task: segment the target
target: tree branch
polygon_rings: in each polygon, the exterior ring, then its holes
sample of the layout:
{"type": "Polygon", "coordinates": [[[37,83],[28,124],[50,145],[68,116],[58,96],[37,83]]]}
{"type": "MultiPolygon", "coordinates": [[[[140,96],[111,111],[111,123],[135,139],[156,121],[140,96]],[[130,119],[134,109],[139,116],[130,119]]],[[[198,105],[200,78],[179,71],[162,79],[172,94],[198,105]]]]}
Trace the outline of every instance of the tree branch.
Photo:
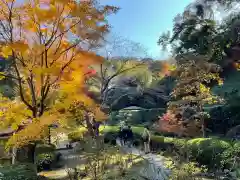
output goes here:
{"type": "MultiPolygon", "coordinates": [[[[20,74],[18,69],[16,63],[14,63],[14,68],[16,72],[17,76],[18,83],[19,89],[20,97],[23,102],[29,109],[33,111],[33,107],[27,102],[24,96],[23,91],[22,83],[20,74]]],[[[14,59],[14,56],[13,57],[14,59]]]]}

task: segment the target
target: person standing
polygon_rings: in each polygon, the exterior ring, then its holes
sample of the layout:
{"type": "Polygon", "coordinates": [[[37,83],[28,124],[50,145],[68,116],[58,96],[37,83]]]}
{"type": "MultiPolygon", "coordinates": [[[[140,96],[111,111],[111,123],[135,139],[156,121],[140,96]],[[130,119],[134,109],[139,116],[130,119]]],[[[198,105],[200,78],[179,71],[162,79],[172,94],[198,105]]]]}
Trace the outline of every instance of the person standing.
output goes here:
{"type": "Polygon", "coordinates": [[[131,126],[128,126],[127,135],[128,146],[131,147],[132,146],[133,138],[133,132],[131,126]]]}
{"type": "Polygon", "coordinates": [[[128,127],[129,126],[125,125],[122,130],[123,144],[124,145],[126,145],[128,138],[128,127]]]}
{"type": "Polygon", "coordinates": [[[150,153],[150,142],[151,138],[149,130],[149,127],[147,126],[145,126],[142,136],[144,147],[144,152],[146,153],[150,153]]]}
{"type": "Polygon", "coordinates": [[[126,121],[120,121],[119,126],[120,124],[120,129],[123,129],[124,128],[126,123],[124,122],[126,121]]]}
{"type": "Polygon", "coordinates": [[[121,146],[123,146],[123,132],[121,127],[119,127],[118,135],[120,142],[121,146]]]}
{"type": "Polygon", "coordinates": [[[95,134],[96,139],[98,136],[99,138],[99,132],[100,122],[96,121],[94,117],[93,122],[93,130],[95,134]]]}

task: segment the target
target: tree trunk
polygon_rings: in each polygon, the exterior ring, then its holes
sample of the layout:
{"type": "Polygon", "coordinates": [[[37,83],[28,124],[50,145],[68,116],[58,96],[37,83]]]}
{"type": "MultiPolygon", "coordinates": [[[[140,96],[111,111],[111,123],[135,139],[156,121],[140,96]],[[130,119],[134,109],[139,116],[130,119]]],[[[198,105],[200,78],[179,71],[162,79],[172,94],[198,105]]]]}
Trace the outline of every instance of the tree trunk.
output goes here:
{"type": "Polygon", "coordinates": [[[87,129],[90,136],[94,137],[94,133],[92,124],[91,124],[89,115],[86,115],[86,116],[85,120],[86,118],[87,129]]]}
{"type": "MultiPolygon", "coordinates": [[[[16,161],[17,152],[17,148],[13,146],[12,149],[12,165],[14,165],[16,161]]],[[[12,134],[15,135],[15,132],[12,134]]]]}
{"type": "Polygon", "coordinates": [[[202,118],[202,123],[201,127],[203,139],[204,138],[206,137],[205,125],[204,118],[202,118]]]}
{"type": "Polygon", "coordinates": [[[48,127],[48,143],[50,146],[51,142],[51,129],[52,128],[48,127]]]}
{"type": "Polygon", "coordinates": [[[34,164],[35,162],[35,151],[37,144],[36,143],[28,145],[29,153],[28,155],[31,162],[32,163],[34,164]]]}
{"type": "Polygon", "coordinates": [[[13,166],[16,162],[17,150],[17,149],[18,148],[14,147],[12,149],[12,164],[13,166]]]}
{"type": "MultiPolygon", "coordinates": [[[[206,136],[205,125],[205,121],[203,116],[201,113],[200,118],[201,125],[202,137],[205,138],[206,136]]],[[[201,101],[199,107],[199,112],[201,112],[202,114],[203,110],[203,104],[202,106],[201,101]]]]}

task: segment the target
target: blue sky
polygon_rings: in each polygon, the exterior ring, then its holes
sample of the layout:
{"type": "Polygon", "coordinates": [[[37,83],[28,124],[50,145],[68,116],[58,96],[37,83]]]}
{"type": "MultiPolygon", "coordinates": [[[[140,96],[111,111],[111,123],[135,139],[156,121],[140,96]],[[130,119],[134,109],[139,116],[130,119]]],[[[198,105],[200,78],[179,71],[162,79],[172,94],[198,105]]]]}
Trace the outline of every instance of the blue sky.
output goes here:
{"type": "Polygon", "coordinates": [[[148,49],[148,52],[152,57],[162,59],[167,57],[167,53],[161,52],[160,48],[157,44],[158,38],[161,34],[161,33],[171,29],[173,24],[173,20],[174,16],[183,11],[184,9],[192,0],[102,0],[102,4],[107,4],[117,6],[121,8],[119,12],[115,15],[111,15],[108,19],[110,23],[113,27],[112,32],[136,42],[140,43],[148,49]]]}

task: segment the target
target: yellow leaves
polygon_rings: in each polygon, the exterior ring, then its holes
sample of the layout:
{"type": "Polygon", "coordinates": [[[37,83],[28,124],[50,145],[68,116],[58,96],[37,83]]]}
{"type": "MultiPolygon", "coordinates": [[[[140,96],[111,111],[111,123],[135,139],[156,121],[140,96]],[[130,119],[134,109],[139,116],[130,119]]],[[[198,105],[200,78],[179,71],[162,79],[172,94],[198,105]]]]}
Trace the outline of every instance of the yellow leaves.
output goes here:
{"type": "Polygon", "coordinates": [[[75,26],[71,28],[71,32],[74,34],[77,34],[77,27],[75,26]]]}
{"type": "Polygon", "coordinates": [[[221,85],[219,86],[223,85],[223,80],[221,79],[218,80],[218,85],[221,85]]]}
{"type": "Polygon", "coordinates": [[[42,35],[43,33],[46,37],[48,30],[47,28],[41,28],[40,30],[42,33],[42,35]]]}
{"type": "Polygon", "coordinates": [[[77,58],[79,64],[86,66],[88,66],[94,64],[101,64],[103,62],[104,58],[95,54],[95,53],[83,51],[80,51],[77,58]]]}
{"type": "Polygon", "coordinates": [[[203,93],[209,93],[210,92],[210,88],[207,87],[201,83],[200,86],[200,91],[203,93]]]}
{"type": "Polygon", "coordinates": [[[34,74],[38,75],[43,74],[47,74],[51,72],[51,69],[50,68],[46,68],[42,67],[44,68],[38,67],[34,68],[32,69],[34,70],[32,70],[34,74]]]}
{"type": "Polygon", "coordinates": [[[37,32],[38,30],[36,23],[31,20],[27,20],[24,24],[24,28],[27,30],[31,32],[37,32]]]}
{"type": "Polygon", "coordinates": [[[98,106],[95,110],[94,114],[97,119],[96,120],[101,122],[102,121],[106,120],[107,119],[107,115],[101,111],[99,107],[98,106]]]}
{"type": "Polygon", "coordinates": [[[12,50],[16,52],[17,51],[18,52],[22,52],[23,53],[28,50],[29,46],[28,48],[28,44],[21,41],[17,41],[19,42],[15,42],[12,44],[10,44],[10,46],[12,49],[12,50]]]}
{"type": "Polygon", "coordinates": [[[12,128],[15,132],[18,128],[18,124],[17,123],[13,123],[11,126],[11,130],[12,128]]]}
{"type": "Polygon", "coordinates": [[[4,46],[3,48],[2,46],[1,55],[5,58],[7,58],[12,55],[12,48],[9,46],[4,46]]]}
{"type": "Polygon", "coordinates": [[[3,0],[7,3],[11,3],[15,2],[15,0],[3,0]]]}
{"type": "Polygon", "coordinates": [[[8,149],[13,146],[18,147],[20,147],[28,144],[33,141],[41,140],[42,139],[41,136],[43,135],[45,127],[38,123],[32,123],[24,127],[24,129],[18,132],[9,139],[6,145],[7,150],[8,149]]]}
{"type": "Polygon", "coordinates": [[[40,44],[33,44],[31,48],[31,54],[32,52],[34,56],[39,57],[40,55],[41,54],[42,54],[45,49],[45,46],[40,44]]]}
{"type": "MultiPolygon", "coordinates": [[[[22,145],[42,138],[45,127],[52,123],[58,122],[59,119],[64,120],[66,113],[63,109],[69,106],[76,100],[82,102],[86,108],[96,108],[95,115],[100,119],[104,119],[104,115],[100,110],[100,108],[95,106],[94,101],[84,93],[85,75],[88,66],[95,64],[99,64],[103,62],[103,58],[93,53],[79,50],[84,48],[79,45],[76,49],[76,43],[68,36],[78,32],[78,38],[84,41],[93,42],[97,42],[96,38],[91,34],[103,34],[97,27],[99,21],[103,26],[105,17],[100,9],[98,9],[92,2],[83,2],[68,0],[36,0],[20,3],[17,7],[13,6],[14,13],[13,20],[14,43],[11,38],[7,42],[13,42],[10,44],[5,44],[1,49],[2,56],[6,58],[14,54],[14,60],[18,67],[22,81],[24,99],[31,106],[27,106],[20,100],[16,101],[12,101],[0,99],[0,117],[4,119],[4,125],[17,129],[21,124],[25,123],[25,128],[10,139],[9,145],[22,145]],[[39,104],[43,95],[41,94],[43,85],[54,83],[49,89],[48,85],[44,91],[49,93],[47,94],[44,102],[47,107],[43,115],[38,112],[42,117],[34,118],[36,113],[31,111],[34,109],[40,111],[39,104]],[[80,30],[75,26],[71,29],[74,24],[80,24],[81,21],[81,26],[80,30]],[[26,124],[27,119],[33,121],[26,124]],[[33,83],[34,88],[31,88],[33,83]],[[35,91],[32,94],[31,90],[35,91]]],[[[0,79],[4,77],[4,73],[0,74],[0,79]]],[[[10,14],[6,10],[6,17],[10,14]]],[[[85,110],[80,108],[80,112],[85,110]]],[[[4,15],[2,18],[6,19],[4,15]]]]}
{"type": "Polygon", "coordinates": [[[19,52],[23,53],[28,50],[29,47],[27,46],[29,45],[21,41],[18,41],[13,43],[2,47],[1,54],[3,57],[7,58],[12,55],[13,52],[19,52]]]}
{"type": "Polygon", "coordinates": [[[169,70],[171,71],[175,71],[177,68],[177,66],[173,64],[171,65],[170,66],[169,70]]]}
{"type": "Polygon", "coordinates": [[[70,48],[70,46],[69,42],[65,41],[64,40],[61,44],[62,49],[67,49],[69,46],[70,48]]]}
{"type": "Polygon", "coordinates": [[[5,77],[5,73],[4,72],[0,72],[0,80],[3,80],[5,77]]]}
{"type": "Polygon", "coordinates": [[[60,32],[64,32],[65,31],[65,27],[63,23],[61,23],[60,22],[59,27],[60,32]]]}
{"type": "Polygon", "coordinates": [[[71,1],[69,0],[56,0],[57,3],[66,4],[67,4],[71,1]]]}
{"type": "Polygon", "coordinates": [[[39,22],[44,22],[52,19],[57,18],[57,10],[55,6],[51,4],[50,4],[48,8],[41,8],[40,5],[36,5],[36,8],[35,6],[34,10],[39,22]]]}
{"type": "Polygon", "coordinates": [[[240,70],[240,63],[236,62],[233,64],[236,69],[239,70],[240,70]]]}
{"type": "Polygon", "coordinates": [[[76,10],[77,6],[75,2],[73,1],[71,2],[69,2],[66,6],[66,8],[70,8],[67,10],[72,11],[76,10]]]}

